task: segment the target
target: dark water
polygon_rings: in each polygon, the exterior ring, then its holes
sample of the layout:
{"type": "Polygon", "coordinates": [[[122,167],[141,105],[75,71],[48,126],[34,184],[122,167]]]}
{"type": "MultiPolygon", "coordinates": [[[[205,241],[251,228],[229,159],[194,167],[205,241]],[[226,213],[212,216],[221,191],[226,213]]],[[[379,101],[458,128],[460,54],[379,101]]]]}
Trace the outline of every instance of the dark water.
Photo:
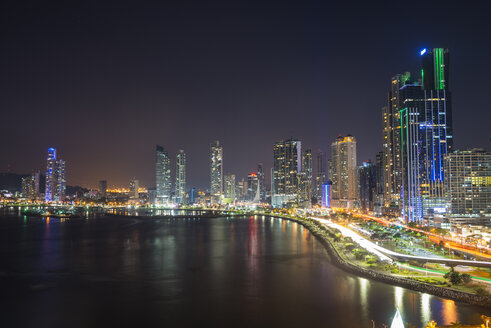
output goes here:
{"type": "Polygon", "coordinates": [[[478,322],[479,313],[490,314],[490,310],[463,304],[352,276],[331,265],[325,249],[308,231],[298,224],[270,218],[170,219],[140,219],[114,218],[80,219],[62,222],[58,219],[0,217],[0,283],[1,327],[173,327],[178,326],[257,327],[371,327],[372,318],[380,328],[382,323],[389,324],[397,305],[406,321],[420,328],[431,319],[448,324],[453,321],[478,322]]]}

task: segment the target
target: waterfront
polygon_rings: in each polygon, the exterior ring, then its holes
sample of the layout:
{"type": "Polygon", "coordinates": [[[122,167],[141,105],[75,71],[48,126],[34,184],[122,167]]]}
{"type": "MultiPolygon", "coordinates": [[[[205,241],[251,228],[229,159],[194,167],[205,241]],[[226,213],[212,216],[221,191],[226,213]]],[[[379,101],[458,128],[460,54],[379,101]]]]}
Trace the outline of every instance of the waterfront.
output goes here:
{"type": "Polygon", "coordinates": [[[307,229],[296,223],[274,218],[156,219],[108,218],[66,220],[4,216],[0,220],[0,244],[1,302],[6,326],[26,327],[69,326],[74,327],[103,326],[205,326],[280,326],[371,327],[372,318],[378,324],[389,324],[397,305],[405,320],[418,327],[433,319],[442,324],[458,321],[468,323],[479,322],[479,314],[490,314],[490,310],[459,303],[350,275],[331,265],[325,248],[307,229]]]}

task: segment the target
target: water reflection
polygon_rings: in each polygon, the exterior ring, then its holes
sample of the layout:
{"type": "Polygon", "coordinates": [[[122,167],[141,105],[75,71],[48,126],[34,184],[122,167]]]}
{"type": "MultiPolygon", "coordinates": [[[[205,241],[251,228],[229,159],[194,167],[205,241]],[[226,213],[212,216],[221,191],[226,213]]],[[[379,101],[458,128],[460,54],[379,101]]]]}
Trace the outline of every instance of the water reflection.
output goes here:
{"type": "Polygon", "coordinates": [[[0,298],[6,327],[54,326],[203,326],[219,323],[223,326],[244,327],[280,326],[285,327],[371,327],[371,319],[379,326],[389,323],[397,307],[405,320],[419,328],[432,319],[446,325],[457,320],[464,321],[472,315],[489,314],[490,310],[461,304],[354,276],[333,267],[323,246],[301,225],[283,220],[260,217],[220,219],[148,219],[107,218],[90,220],[69,220],[62,224],[58,220],[26,219],[21,217],[16,220],[0,219],[0,271],[13,278],[0,280],[0,298]],[[57,287],[33,293],[29,286],[38,284],[57,287]],[[73,325],[73,317],[98,320],[73,325]],[[35,307],[48,299],[50,305],[37,312],[35,307]],[[23,316],[26,306],[33,310],[30,316],[23,316]]]}

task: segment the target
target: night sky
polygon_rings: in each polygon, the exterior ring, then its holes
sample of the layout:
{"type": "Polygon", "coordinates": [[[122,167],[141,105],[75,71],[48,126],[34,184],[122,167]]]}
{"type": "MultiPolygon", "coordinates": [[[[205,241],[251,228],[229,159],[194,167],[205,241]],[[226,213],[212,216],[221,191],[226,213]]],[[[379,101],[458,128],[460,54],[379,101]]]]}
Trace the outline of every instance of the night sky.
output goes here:
{"type": "Polygon", "coordinates": [[[10,163],[12,172],[28,173],[34,170],[44,171],[47,148],[54,147],[67,163],[67,184],[95,187],[98,180],[107,179],[109,186],[127,186],[130,178],[137,177],[144,186],[154,186],[154,147],[158,143],[171,152],[174,165],[177,149],[185,149],[188,161],[188,186],[209,187],[209,143],[217,138],[224,146],[224,173],[235,173],[239,178],[256,169],[257,162],[263,162],[268,173],[272,164],[272,146],[275,141],[293,136],[302,140],[305,146],[328,151],[330,144],[338,134],[352,134],[358,139],[358,162],[373,159],[381,147],[381,107],[385,105],[391,76],[405,71],[418,72],[420,67],[419,49],[426,47],[449,47],[451,52],[450,86],[453,96],[454,138],[456,148],[489,147],[491,108],[489,97],[491,90],[491,22],[489,1],[444,2],[392,1],[337,2],[321,1],[274,2],[266,1],[179,1],[154,4],[124,1],[105,2],[95,1],[52,3],[43,1],[29,2],[3,1],[0,8],[1,39],[0,66],[1,149],[0,172],[5,172],[10,163]]]}

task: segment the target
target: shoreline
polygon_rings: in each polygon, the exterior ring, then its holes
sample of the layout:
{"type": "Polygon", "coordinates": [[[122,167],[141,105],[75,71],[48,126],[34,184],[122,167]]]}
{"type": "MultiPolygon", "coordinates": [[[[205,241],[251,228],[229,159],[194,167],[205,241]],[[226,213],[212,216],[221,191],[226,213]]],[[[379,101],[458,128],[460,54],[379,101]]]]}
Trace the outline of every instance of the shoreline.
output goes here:
{"type": "Polygon", "coordinates": [[[316,229],[321,229],[318,224],[299,219],[271,214],[259,214],[266,216],[292,221],[300,224],[309,230],[323,245],[326,249],[331,259],[331,262],[339,268],[345,271],[358,276],[369,279],[409,289],[414,291],[426,293],[436,296],[464,303],[486,307],[491,307],[491,296],[480,296],[439,286],[432,285],[422,282],[393,276],[360,267],[347,261],[341,256],[336,248],[329,238],[316,229]]]}

